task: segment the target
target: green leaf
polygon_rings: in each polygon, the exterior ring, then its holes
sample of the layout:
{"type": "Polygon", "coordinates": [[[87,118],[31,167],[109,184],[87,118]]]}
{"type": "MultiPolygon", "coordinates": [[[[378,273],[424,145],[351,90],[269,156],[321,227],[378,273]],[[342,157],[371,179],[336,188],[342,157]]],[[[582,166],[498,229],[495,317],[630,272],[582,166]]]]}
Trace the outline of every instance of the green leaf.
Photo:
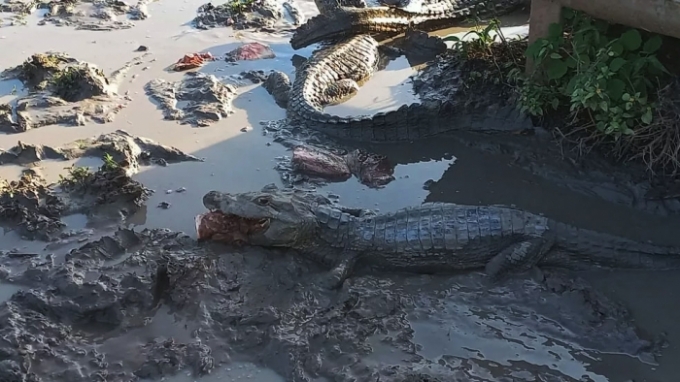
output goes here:
{"type": "Polygon", "coordinates": [[[650,54],[655,52],[660,49],[661,46],[663,41],[661,36],[657,35],[654,36],[646,41],[643,47],[643,52],[646,53],[650,54]]]}
{"type": "Polygon", "coordinates": [[[609,65],[609,69],[613,72],[618,72],[618,70],[626,64],[626,60],[620,57],[617,57],[613,59],[609,65]]]}
{"type": "Polygon", "coordinates": [[[631,100],[631,97],[629,93],[624,93],[621,98],[622,100],[627,102],[631,100]]]}
{"type": "Polygon", "coordinates": [[[559,106],[559,100],[557,98],[553,98],[551,102],[551,106],[556,110],[559,106]]]}
{"type": "Polygon", "coordinates": [[[621,99],[625,90],[626,85],[621,79],[613,78],[608,81],[607,86],[607,92],[609,96],[613,99],[621,99]]]}
{"type": "Polygon", "coordinates": [[[619,40],[614,40],[610,46],[611,52],[614,52],[615,56],[619,56],[623,53],[624,49],[624,45],[620,38],[619,40]]]}
{"type": "Polygon", "coordinates": [[[542,47],[541,42],[541,40],[538,40],[532,44],[528,46],[525,52],[526,56],[532,58],[536,58],[542,47]]]}
{"type": "Polygon", "coordinates": [[[576,68],[577,64],[577,62],[572,56],[568,56],[565,60],[566,65],[570,68],[576,68]]]}
{"type": "Polygon", "coordinates": [[[567,72],[568,68],[565,62],[561,60],[549,59],[545,62],[547,74],[549,79],[555,80],[560,78],[564,76],[567,72]]]}
{"type": "Polygon", "coordinates": [[[550,56],[550,58],[554,59],[558,59],[558,60],[562,58],[562,56],[558,53],[551,53],[550,56]]]}
{"type": "Polygon", "coordinates": [[[603,111],[607,112],[609,108],[608,107],[608,103],[605,101],[601,101],[600,103],[600,107],[603,111]]]}
{"type": "Polygon", "coordinates": [[[457,36],[448,36],[444,38],[443,41],[448,41],[459,42],[462,40],[457,36]]]}
{"type": "Polygon", "coordinates": [[[549,25],[548,38],[553,41],[557,40],[558,39],[563,36],[563,31],[561,23],[553,23],[549,25]]]}
{"type": "Polygon", "coordinates": [[[646,124],[650,124],[652,121],[652,114],[651,109],[648,108],[644,114],[641,117],[642,122],[646,124]]]}
{"type": "Polygon", "coordinates": [[[640,48],[642,42],[642,38],[640,32],[636,29],[631,29],[621,34],[620,40],[624,46],[626,50],[630,51],[634,51],[640,48]]]}

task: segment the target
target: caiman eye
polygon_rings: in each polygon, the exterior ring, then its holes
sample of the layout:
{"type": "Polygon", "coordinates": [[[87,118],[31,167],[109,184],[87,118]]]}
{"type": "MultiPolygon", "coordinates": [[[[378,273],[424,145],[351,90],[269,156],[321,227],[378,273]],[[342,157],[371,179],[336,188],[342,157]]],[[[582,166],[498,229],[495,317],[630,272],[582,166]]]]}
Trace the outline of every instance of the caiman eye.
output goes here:
{"type": "Polygon", "coordinates": [[[269,204],[271,200],[270,198],[266,197],[262,196],[264,197],[259,197],[256,199],[256,203],[260,205],[265,206],[269,204]]]}

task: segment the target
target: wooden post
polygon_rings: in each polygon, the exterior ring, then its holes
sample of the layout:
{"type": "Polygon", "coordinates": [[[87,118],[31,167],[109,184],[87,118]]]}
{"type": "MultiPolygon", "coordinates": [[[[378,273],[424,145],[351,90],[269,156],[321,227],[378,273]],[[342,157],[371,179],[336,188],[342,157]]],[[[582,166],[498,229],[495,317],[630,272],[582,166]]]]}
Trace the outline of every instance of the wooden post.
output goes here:
{"type": "MultiPolygon", "coordinates": [[[[530,17],[530,26],[528,39],[528,43],[531,44],[538,39],[548,36],[549,28],[550,24],[555,23],[560,23],[562,6],[558,0],[531,0],[530,17]]],[[[529,74],[533,72],[533,62],[528,57],[526,60],[526,73],[529,74]]]]}

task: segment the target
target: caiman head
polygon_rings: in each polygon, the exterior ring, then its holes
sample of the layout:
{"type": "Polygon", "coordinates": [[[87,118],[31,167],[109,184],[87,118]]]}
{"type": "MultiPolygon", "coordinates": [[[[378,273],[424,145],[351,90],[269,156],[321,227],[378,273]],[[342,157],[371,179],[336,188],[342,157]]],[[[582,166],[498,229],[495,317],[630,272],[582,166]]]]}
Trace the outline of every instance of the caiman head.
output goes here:
{"type": "Polygon", "coordinates": [[[330,204],[330,200],[320,196],[301,191],[278,190],[275,185],[269,185],[257,192],[233,193],[226,193],[215,191],[210,191],[203,196],[203,205],[212,211],[218,211],[230,218],[243,219],[256,228],[247,230],[245,239],[248,244],[269,247],[295,247],[312,236],[318,226],[314,210],[319,204],[330,204]]]}

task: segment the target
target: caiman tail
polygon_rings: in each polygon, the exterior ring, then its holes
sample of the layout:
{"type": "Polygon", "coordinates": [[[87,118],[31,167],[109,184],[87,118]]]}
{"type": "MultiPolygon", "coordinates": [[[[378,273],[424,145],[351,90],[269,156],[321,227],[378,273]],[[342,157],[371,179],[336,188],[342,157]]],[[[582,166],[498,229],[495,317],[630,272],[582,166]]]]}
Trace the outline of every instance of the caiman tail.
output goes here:
{"type": "Polygon", "coordinates": [[[527,118],[519,113],[512,105],[504,106],[484,104],[480,106],[464,101],[431,101],[402,106],[397,110],[378,113],[369,117],[342,117],[323,113],[323,107],[336,102],[359,90],[359,84],[369,79],[375,71],[379,61],[378,42],[369,35],[359,35],[348,39],[334,46],[315,53],[299,70],[293,84],[288,107],[289,117],[307,127],[336,138],[369,142],[383,142],[406,141],[429,137],[448,131],[461,129],[487,132],[519,130],[527,126],[527,118]]]}
{"type": "Polygon", "coordinates": [[[579,264],[585,265],[592,264],[610,268],[649,269],[658,270],[669,269],[680,269],[680,247],[674,246],[667,246],[637,241],[613,235],[575,227],[564,223],[552,222],[553,229],[557,232],[556,243],[558,253],[568,256],[570,265],[579,264]]]}

